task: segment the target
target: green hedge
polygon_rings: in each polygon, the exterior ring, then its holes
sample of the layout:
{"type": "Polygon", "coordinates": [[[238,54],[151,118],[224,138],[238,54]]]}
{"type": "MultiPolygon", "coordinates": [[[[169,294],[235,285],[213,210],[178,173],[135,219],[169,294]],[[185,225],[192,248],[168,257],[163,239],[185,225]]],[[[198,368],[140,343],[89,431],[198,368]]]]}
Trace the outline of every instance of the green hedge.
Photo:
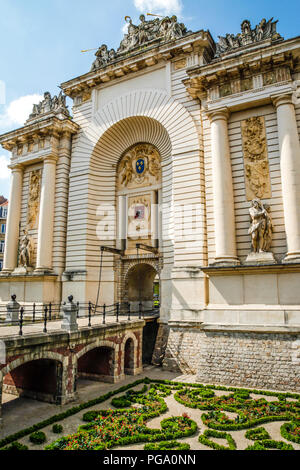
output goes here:
{"type": "Polygon", "coordinates": [[[15,442],[8,446],[0,450],[9,451],[23,451],[28,450],[28,446],[22,444],[18,442],[15,442]]]}
{"type": "Polygon", "coordinates": [[[229,433],[223,432],[219,432],[209,429],[210,430],[206,430],[203,434],[199,436],[199,442],[215,450],[236,450],[236,444],[233,438],[229,433]],[[211,437],[212,437],[220,439],[226,439],[228,443],[228,447],[219,444],[209,439],[211,437]]]}
{"type": "Polygon", "coordinates": [[[244,450],[255,450],[253,451],[262,450],[272,449],[285,450],[283,451],[290,450],[294,450],[293,446],[282,441],[268,440],[261,440],[263,441],[259,441],[255,442],[255,444],[248,447],[244,450]]]}
{"type": "Polygon", "coordinates": [[[46,443],[46,437],[45,433],[41,431],[38,431],[30,435],[30,440],[33,444],[37,444],[39,445],[44,443],[45,441],[46,443]]]}
{"type": "Polygon", "coordinates": [[[262,441],[260,440],[270,439],[270,436],[266,429],[262,427],[257,427],[259,428],[252,429],[247,431],[245,435],[246,438],[250,440],[257,441],[257,440],[262,441]]]}
{"type": "Polygon", "coordinates": [[[190,450],[190,444],[180,443],[176,441],[160,441],[162,442],[151,444],[152,443],[144,445],[144,450],[151,451],[159,451],[172,450],[176,450],[181,451],[190,450]]]}

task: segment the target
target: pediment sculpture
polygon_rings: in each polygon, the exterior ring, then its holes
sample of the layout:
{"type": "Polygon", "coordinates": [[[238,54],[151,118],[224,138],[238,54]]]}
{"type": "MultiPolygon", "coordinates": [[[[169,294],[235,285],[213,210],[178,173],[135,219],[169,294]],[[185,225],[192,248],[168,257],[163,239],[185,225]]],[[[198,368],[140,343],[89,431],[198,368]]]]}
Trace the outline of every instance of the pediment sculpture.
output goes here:
{"type": "Polygon", "coordinates": [[[165,42],[178,39],[190,33],[183,23],[179,23],[176,16],[168,17],[146,21],[145,16],[140,15],[140,25],[134,25],[130,17],[126,17],[128,24],[128,31],[121,42],[117,51],[108,48],[105,44],[100,47],[96,53],[96,59],[93,64],[91,71],[98,69],[119,58],[126,54],[142,47],[149,46],[154,43],[165,42]]]}
{"type": "Polygon", "coordinates": [[[68,108],[66,104],[66,97],[61,90],[58,96],[54,95],[52,99],[50,92],[44,92],[44,99],[39,103],[33,105],[33,109],[31,115],[30,113],[29,119],[33,119],[43,115],[50,112],[54,112],[56,115],[61,113],[69,117],[69,113],[68,108]]]}
{"type": "Polygon", "coordinates": [[[266,19],[262,19],[260,23],[253,29],[251,28],[251,24],[249,20],[244,20],[241,26],[241,33],[236,35],[232,34],[228,34],[224,37],[219,36],[219,41],[217,44],[215,57],[218,57],[224,53],[232,51],[241,47],[256,43],[262,41],[266,39],[276,40],[283,39],[277,31],[277,25],[278,21],[273,21],[272,17],[268,22],[266,19]]]}

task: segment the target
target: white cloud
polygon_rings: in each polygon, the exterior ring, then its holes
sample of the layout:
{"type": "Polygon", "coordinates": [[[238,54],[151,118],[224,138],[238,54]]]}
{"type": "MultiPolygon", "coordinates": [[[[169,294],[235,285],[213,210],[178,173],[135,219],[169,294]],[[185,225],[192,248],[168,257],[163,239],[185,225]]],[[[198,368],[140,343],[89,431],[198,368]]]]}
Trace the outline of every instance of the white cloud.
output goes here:
{"type": "Polygon", "coordinates": [[[0,180],[9,180],[10,176],[10,171],[7,166],[10,164],[10,160],[8,156],[4,155],[0,155],[0,180]]]}
{"type": "Polygon", "coordinates": [[[6,129],[9,127],[15,125],[23,125],[28,118],[30,113],[32,112],[33,104],[39,103],[43,99],[42,95],[34,94],[32,95],[27,95],[19,98],[13,101],[8,105],[4,108],[4,112],[0,116],[0,132],[2,128],[6,129]]]}
{"type": "Polygon", "coordinates": [[[121,29],[121,30],[124,35],[128,33],[128,28],[129,24],[127,23],[125,23],[121,29]]]}
{"type": "Polygon", "coordinates": [[[150,13],[166,15],[179,15],[182,13],[183,5],[181,0],[134,0],[134,4],[137,9],[144,13],[150,13]]]}

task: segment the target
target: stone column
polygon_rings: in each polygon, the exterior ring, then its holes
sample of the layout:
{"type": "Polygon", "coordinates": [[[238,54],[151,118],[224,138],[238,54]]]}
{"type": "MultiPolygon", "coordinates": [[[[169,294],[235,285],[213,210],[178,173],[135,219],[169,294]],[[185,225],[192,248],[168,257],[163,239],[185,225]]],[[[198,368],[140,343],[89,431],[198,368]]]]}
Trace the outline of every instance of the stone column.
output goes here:
{"type": "Polygon", "coordinates": [[[285,223],[288,251],[283,263],[300,263],[300,146],[294,105],[292,101],[292,93],[273,97],[273,101],[277,111],[278,128],[280,152],[281,178],[285,223]]]}
{"type": "Polygon", "coordinates": [[[35,272],[38,273],[44,273],[52,270],[52,262],[54,219],[55,195],[56,171],[56,166],[57,158],[53,156],[49,156],[44,159],[40,206],[37,253],[37,264],[35,272]]]}
{"type": "Polygon", "coordinates": [[[212,163],[214,202],[215,236],[215,249],[216,251],[214,264],[227,265],[235,265],[240,263],[237,257],[235,224],[234,203],[232,174],[228,133],[228,121],[229,113],[227,109],[221,109],[209,113],[209,118],[211,122],[211,141],[212,163]]]}
{"type": "Polygon", "coordinates": [[[9,205],[6,229],[4,260],[2,274],[10,273],[18,266],[18,251],[19,229],[21,211],[21,207],[23,175],[23,170],[22,166],[18,165],[12,168],[11,185],[9,200],[9,205]]]}

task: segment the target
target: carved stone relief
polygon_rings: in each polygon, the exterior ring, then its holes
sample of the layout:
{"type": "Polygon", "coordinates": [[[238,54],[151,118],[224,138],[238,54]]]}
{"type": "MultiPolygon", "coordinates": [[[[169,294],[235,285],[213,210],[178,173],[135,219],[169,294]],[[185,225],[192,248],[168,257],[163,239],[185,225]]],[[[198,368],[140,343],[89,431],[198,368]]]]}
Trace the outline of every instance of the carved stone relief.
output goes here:
{"type": "Polygon", "coordinates": [[[241,122],[244,159],[245,182],[246,192],[246,197],[249,202],[255,198],[269,198],[272,196],[271,191],[271,183],[270,178],[268,157],[266,133],[265,128],[265,122],[263,117],[252,117],[241,122]]]}
{"type": "Polygon", "coordinates": [[[61,90],[58,96],[55,95],[52,99],[50,92],[44,92],[44,99],[38,104],[34,104],[32,112],[29,117],[29,120],[34,119],[47,113],[52,112],[56,114],[63,114],[69,118],[69,113],[68,108],[66,104],[66,97],[61,90]]]}
{"type": "Polygon", "coordinates": [[[118,180],[118,190],[125,189],[130,189],[152,185],[159,184],[161,180],[161,159],[159,153],[155,147],[149,144],[138,144],[131,148],[123,157],[118,166],[117,176],[118,180]]]}
{"type": "Polygon", "coordinates": [[[38,225],[38,219],[40,199],[41,183],[41,170],[35,170],[30,173],[29,190],[28,203],[27,222],[28,230],[37,229],[38,225]]]}

